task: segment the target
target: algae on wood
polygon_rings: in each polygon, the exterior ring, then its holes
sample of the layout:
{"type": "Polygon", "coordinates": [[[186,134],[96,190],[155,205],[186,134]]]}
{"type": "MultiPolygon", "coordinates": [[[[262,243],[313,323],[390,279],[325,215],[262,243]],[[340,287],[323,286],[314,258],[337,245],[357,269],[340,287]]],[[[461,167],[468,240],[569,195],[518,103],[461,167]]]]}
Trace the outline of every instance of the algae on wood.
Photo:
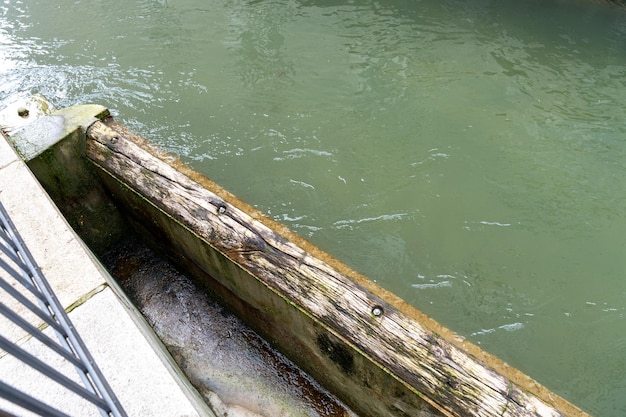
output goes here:
{"type": "MultiPolygon", "coordinates": [[[[348,387],[337,395],[357,411],[367,415],[480,416],[506,417],[586,415],[558,397],[555,402],[564,406],[569,413],[563,414],[426,327],[394,306],[264,224],[253,209],[242,210],[240,203],[232,204],[226,192],[218,195],[165,161],[162,154],[147,147],[113,123],[110,127],[98,121],[89,128],[86,151],[89,158],[124,189],[139,196],[161,220],[152,220],[163,225],[163,218],[169,218],[176,224],[163,227],[171,229],[179,227],[205,245],[204,249],[193,248],[190,242],[174,241],[173,245],[233,293],[255,306],[262,320],[274,322],[257,324],[267,333],[276,332],[272,341],[293,355],[301,348],[307,357],[293,358],[298,364],[328,384],[333,391],[348,387]],[[285,341],[285,329],[277,330],[282,321],[292,324],[294,337],[285,341]],[[338,377],[323,375],[336,368],[338,377]],[[235,265],[235,271],[223,266],[226,261],[235,265]],[[273,310],[286,316],[281,318],[267,312],[273,310]],[[294,323],[300,323],[306,330],[297,330],[294,323]],[[349,399],[350,395],[358,398],[357,404],[349,399]],[[260,295],[265,291],[272,295],[260,295]]],[[[169,239],[178,232],[165,231],[169,239]]]]}

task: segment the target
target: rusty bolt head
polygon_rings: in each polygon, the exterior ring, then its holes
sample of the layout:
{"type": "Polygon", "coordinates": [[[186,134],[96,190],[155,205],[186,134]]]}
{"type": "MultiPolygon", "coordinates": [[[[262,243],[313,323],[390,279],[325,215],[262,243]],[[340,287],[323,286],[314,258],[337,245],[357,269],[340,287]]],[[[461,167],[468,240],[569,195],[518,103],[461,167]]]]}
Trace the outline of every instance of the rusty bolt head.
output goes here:
{"type": "Polygon", "coordinates": [[[23,107],[19,107],[17,110],[18,115],[23,118],[28,118],[29,116],[29,111],[27,108],[23,107]]]}

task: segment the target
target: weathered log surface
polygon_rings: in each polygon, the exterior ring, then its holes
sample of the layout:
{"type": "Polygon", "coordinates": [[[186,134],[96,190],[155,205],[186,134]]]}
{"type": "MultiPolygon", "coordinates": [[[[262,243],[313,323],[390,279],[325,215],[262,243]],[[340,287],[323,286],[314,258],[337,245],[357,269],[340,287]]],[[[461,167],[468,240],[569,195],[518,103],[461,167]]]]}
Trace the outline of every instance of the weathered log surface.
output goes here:
{"type": "MultiPolygon", "coordinates": [[[[413,318],[326,263],[280,235],[250,214],[208,189],[163,160],[162,156],[100,122],[89,127],[86,154],[95,164],[204,241],[296,308],[347,346],[351,350],[408,387],[443,416],[517,417],[536,416],[587,416],[583,412],[556,396],[541,400],[446,339],[425,327],[413,318]],[[557,404],[560,411],[547,404],[557,404]]],[[[235,293],[237,284],[225,282],[235,293]]],[[[351,364],[346,363],[342,371],[349,373],[351,364]]],[[[318,335],[318,345],[325,345],[318,335]]]]}

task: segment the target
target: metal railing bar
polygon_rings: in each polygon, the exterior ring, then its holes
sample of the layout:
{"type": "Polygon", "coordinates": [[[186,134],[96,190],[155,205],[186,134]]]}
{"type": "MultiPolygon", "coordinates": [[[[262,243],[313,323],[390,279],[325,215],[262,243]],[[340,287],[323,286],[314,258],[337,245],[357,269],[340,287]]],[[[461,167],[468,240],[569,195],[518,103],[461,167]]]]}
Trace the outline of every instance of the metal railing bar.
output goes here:
{"type": "MultiPolygon", "coordinates": [[[[115,411],[117,408],[121,409],[121,405],[118,403],[113,406],[111,402],[98,391],[97,386],[99,381],[97,376],[94,377],[94,374],[89,374],[90,364],[95,366],[95,362],[87,363],[81,361],[81,366],[76,368],[78,374],[81,379],[85,389],[106,402],[107,406],[106,408],[99,407],[98,410],[103,417],[110,417],[111,413],[116,416],[115,411]]],[[[67,338],[57,332],[58,338],[63,347],[77,355],[78,351],[74,346],[70,344],[67,338]]],[[[101,378],[105,378],[102,375],[101,378]]]]}
{"type": "Polygon", "coordinates": [[[10,233],[7,232],[6,228],[3,228],[2,233],[3,237],[2,238],[9,246],[13,246],[10,233]]]}
{"type": "Polygon", "coordinates": [[[33,278],[50,302],[49,306],[56,318],[64,329],[68,330],[60,334],[60,338],[63,337],[68,340],[78,356],[89,372],[94,377],[91,379],[83,378],[83,373],[80,372],[86,387],[91,390],[95,394],[99,393],[106,401],[112,404],[116,404],[115,408],[121,408],[119,402],[109,386],[102,383],[104,377],[95,363],[81,339],[77,335],[75,328],[65,313],[63,309],[50,288],[38,273],[40,271],[34,271],[33,278]]]}
{"type": "MultiPolygon", "coordinates": [[[[114,410],[121,409],[119,402],[108,385],[103,383],[104,377],[95,364],[95,360],[92,358],[82,340],[77,335],[76,329],[73,324],[69,319],[52,290],[37,269],[33,275],[33,280],[39,285],[42,292],[45,292],[50,303],[48,306],[66,332],[58,332],[58,337],[61,343],[68,349],[73,349],[76,355],[80,358],[81,362],[87,370],[86,372],[79,368],[77,369],[85,387],[88,391],[97,396],[101,396],[109,404],[114,404],[114,407],[107,408],[107,412],[114,412],[114,410]],[[88,377],[88,372],[91,377],[88,377]]],[[[31,256],[24,247],[26,256],[31,256]]],[[[101,409],[103,416],[109,415],[101,409]]],[[[120,416],[125,416],[125,414],[120,414],[120,416]]]]}
{"type": "Polygon", "coordinates": [[[23,408],[43,416],[58,417],[71,417],[66,414],[20,391],[0,381],[0,398],[4,398],[13,403],[23,408]]]}
{"type": "Polygon", "coordinates": [[[42,361],[23,349],[12,343],[7,339],[0,335],[0,348],[24,363],[60,384],[69,390],[75,393],[104,410],[109,410],[107,403],[96,395],[42,361]]]}
{"type": "MultiPolygon", "coordinates": [[[[86,387],[91,390],[95,394],[99,393],[106,402],[108,406],[108,413],[104,414],[103,409],[100,410],[105,417],[109,413],[116,417],[126,417],[127,415],[123,409],[119,401],[109,385],[105,382],[106,380],[90,354],[81,338],[78,335],[73,325],[69,319],[65,314],[59,314],[57,317],[68,330],[66,338],[71,344],[82,363],[86,367],[91,378],[87,379],[87,374],[83,372],[79,372],[86,387]]],[[[58,302],[55,297],[52,301],[58,302]]]]}
{"type": "Polygon", "coordinates": [[[71,362],[74,365],[80,368],[83,372],[87,371],[86,367],[74,356],[73,351],[69,351],[60,345],[53,339],[45,334],[37,328],[8,308],[7,306],[0,302],[0,314],[2,314],[19,327],[27,332],[32,336],[64,358],[71,362]]]}
{"type": "Polygon", "coordinates": [[[11,241],[10,245],[15,251],[16,255],[20,254],[22,255],[23,263],[33,271],[38,271],[39,268],[30,255],[21,237],[17,232],[17,230],[11,220],[3,205],[0,204],[0,223],[2,224],[2,228],[9,237],[11,241]]]}
{"type": "Polygon", "coordinates": [[[45,312],[39,307],[29,300],[6,282],[0,278],[0,288],[4,289],[8,293],[19,302],[40,318],[45,322],[52,327],[58,332],[65,335],[65,331],[61,325],[51,317],[49,312],[45,312]]]}
{"type": "MultiPolygon", "coordinates": [[[[99,398],[103,399],[107,404],[107,408],[98,407],[98,410],[103,417],[110,417],[111,413],[115,416],[117,416],[116,412],[117,408],[122,410],[120,403],[113,404],[97,390],[97,386],[99,381],[97,376],[94,377],[94,374],[89,374],[92,364],[95,368],[95,361],[91,360],[94,362],[88,363],[81,361],[81,366],[76,366],[77,372],[86,390],[99,398]]],[[[78,357],[79,351],[72,345],[67,337],[57,331],[57,337],[60,343],[66,350],[74,353],[75,357],[78,357]]],[[[100,376],[104,382],[104,376],[100,376]]],[[[66,333],[67,334],[73,333],[71,331],[66,333]]],[[[69,330],[75,330],[74,328],[69,330]]]]}
{"type": "Polygon", "coordinates": [[[126,413],[89,352],[53,291],[41,272],[30,252],[17,231],[3,205],[0,202],[0,220],[7,234],[11,236],[13,245],[29,269],[32,281],[44,295],[48,301],[44,307],[48,308],[65,331],[59,331],[58,326],[54,326],[60,341],[68,350],[72,349],[87,369],[88,374],[76,368],[86,388],[95,396],[99,395],[106,403],[107,407],[101,407],[100,411],[103,416],[111,414],[116,417],[127,417],[126,413]]]}
{"type": "MultiPolygon", "coordinates": [[[[23,265],[27,267],[30,272],[29,276],[33,278],[42,276],[41,270],[36,263],[11,220],[3,205],[0,203],[0,222],[2,223],[2,227],[10,237],[12,243],[11,245],[15,251],[16,255],[20,255],[23,265]]],[[[51,295],[55,300],[56,298],[50,287],[46,285],[43,288],[38,281],[42,281],[41,280],[35,280],[41,290],[47,289],[43,291],[45,296],[51,295]]]]}
{"type": "Polygon", "coordinates": [[[4,242],[4,244],[0,244],[0,250],[16,264],[22,263],[20,258],[15,252],[14,246],[10,240],[7,240],[11,238],[5,233],[5,229],[2,227],[0,227],[0,231],[2,231],[1,235],[4,242]]]}
{"type": "Polygon", "coordinates": [[[22,273],[20,273],[10,266],[10,265],[0,258],[0,268],[4,269],[7,272],[14,278],[24,287],[27,289],[40,300],[45,300],[45,298],[37,289],[32,282],[29,282],[28,279],[31,278],[25,269],[21,268],[22,273]]]}
{"type": "MultiPolygon", "coordinates": [[[[9,246],[13,249],[16,257],[20,258],[17,265],[27,267],[27,262],[31,267],[28,272],[24,269],[21,271],[31,280],[26,285],[16,274],[11,275],[23,284],[22,285],[38,297],[40,307],[39,309],[32,303],[25,303],[28,308],[47,323],[53,327],[56,332],[59,341],[61,345],[67,352],[71,352],[75,355],[71,363],[76,366],[78,374],[87,390],[99,398],[103,397],[97,390],[94,382],[94,378],[90,378],[87,373],[89,372],[90,364],[79,360],[77,365],[77,351],[68,338],[68,334],[75,330],[68,318],[71,327],[68,332],[63,324],[58,322],[59,313],[55,313],[54,309],[50,304],[50,298],[56,299],[51,288],[42,288],[49,290],[50,297],[45,297],[42,291],[33,291],[34,285],[38,281],[46,282],[42,275],[38,275],[39,280],[35,280],[35,275],[41,272],[24,243],[1,203],[0,205],[0,220],[2,223],[0,229],[13,240],[9,241],[9,246]],[[45,318],[39,313],[46,312],[45,318]]],[[[99,408],[100,413],[104,416],[111,415],[105,410],[99,408]]],[[[62,318],[65,313],[62,307],[56,311],[61,311],[60,315],[62,318]]],[[[0,278],[0,286],[8,290],[3,284],[0,278]]],[[[15,297],[16,293],[9,291],[15,297]]],[[[25,299],[19,299],[24,304],[25,299]]]]}

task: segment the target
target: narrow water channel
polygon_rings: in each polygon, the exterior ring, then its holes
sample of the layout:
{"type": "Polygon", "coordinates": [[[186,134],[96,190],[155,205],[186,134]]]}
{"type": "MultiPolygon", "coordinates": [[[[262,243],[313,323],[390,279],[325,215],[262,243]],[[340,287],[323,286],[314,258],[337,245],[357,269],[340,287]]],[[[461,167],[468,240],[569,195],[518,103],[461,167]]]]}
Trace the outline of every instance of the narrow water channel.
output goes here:
{"type": "Polygon", "coordinates": [[[218,417],[358,417],[353,412],[269,344],[226,309],[202,287],[177,269],[172,263],[149,248],[136,236],[130,235],[103,256],[103,262],[147,320],[183,372],[218,417]]]}
{"type": "Polygon", "coordinates": [[[587,0],[386,0],[357,2],[350,0],[233,0],[43,1],[4,1],[0,3],[0,98],[41,92],[59,107],[92,101],[111,108],[119,121],[173,153],[226,188],[486,350],[497,355],[597,417],[620,417],[626,414],[626,66],[626,10],[613,2],[587,0]]]}

